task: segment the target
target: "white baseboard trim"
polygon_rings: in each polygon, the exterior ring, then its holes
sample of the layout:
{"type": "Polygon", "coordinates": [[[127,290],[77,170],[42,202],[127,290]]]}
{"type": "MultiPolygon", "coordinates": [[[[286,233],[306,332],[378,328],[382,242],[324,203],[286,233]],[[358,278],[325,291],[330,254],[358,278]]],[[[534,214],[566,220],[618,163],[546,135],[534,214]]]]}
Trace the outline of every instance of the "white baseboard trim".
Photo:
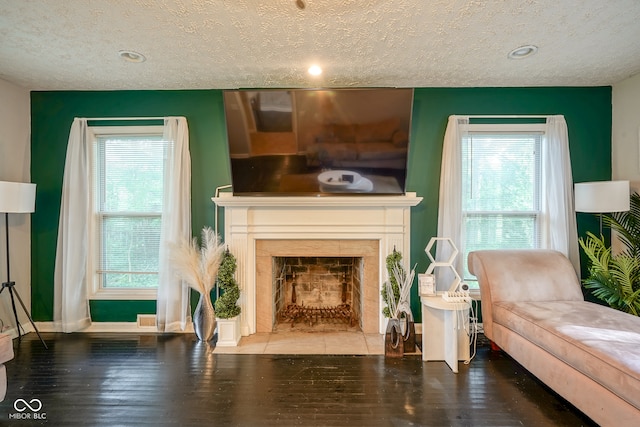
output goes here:
{"type": "MultiPolygon", "coordinates": [[[[96,332],[127,333],[158,333],[158,332],[155,326],[139,326],[138,322],[92,322],[90,326],[77,332],[85,333],[96,332]]],[[[54,322],[35,322],[36,326],[40,332],[61,332],[56,330],[54,322]]],[[[194,333],[192,324],[188,324],[184,331],[174,331],[177,333],[194,333]]],[[[29,323],[28,325],[23,325],[26,332],[35,332],[29,323]]]]}

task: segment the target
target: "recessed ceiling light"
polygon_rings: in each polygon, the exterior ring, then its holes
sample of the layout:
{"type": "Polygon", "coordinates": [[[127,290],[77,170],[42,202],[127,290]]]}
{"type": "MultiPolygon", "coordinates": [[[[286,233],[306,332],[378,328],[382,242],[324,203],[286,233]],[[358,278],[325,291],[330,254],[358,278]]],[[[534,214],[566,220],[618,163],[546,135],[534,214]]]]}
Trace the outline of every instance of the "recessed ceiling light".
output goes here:
{"type": "Polygon", "coordinates": [[[143,55],[137,52],[129,50],[120,50],[118,53],[120,57],[124,60],[128,62],[131,62],[138,63],[146,61],[146,57],[143,55]]]}
{"type": "Polygon", "coordinates": [[[538,47],[534,45],[526,45],[517,48],[508,53],[508,59],[522,59],[533,55],[538,51],[538,47]]]}
{"type": "Polygon", "coordinates": [[[312,65],[308,70],[309,74],[313,75],[314,76],[319,76],[321,73],[322,75],[322,68],[317,65],[312,65]]]}

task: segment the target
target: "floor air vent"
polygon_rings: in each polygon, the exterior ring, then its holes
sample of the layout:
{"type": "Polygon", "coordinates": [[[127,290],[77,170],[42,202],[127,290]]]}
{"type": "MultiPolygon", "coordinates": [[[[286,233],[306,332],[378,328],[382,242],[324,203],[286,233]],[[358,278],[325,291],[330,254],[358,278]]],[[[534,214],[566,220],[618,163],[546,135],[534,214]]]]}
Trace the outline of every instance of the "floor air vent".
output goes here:
{"type": "Polygon", "coordinates": [[[140,315],[140,313],[137,317],[137,321],[138,327],[143,328],[155,328],[156,324],[156,315],[140,315]]]}

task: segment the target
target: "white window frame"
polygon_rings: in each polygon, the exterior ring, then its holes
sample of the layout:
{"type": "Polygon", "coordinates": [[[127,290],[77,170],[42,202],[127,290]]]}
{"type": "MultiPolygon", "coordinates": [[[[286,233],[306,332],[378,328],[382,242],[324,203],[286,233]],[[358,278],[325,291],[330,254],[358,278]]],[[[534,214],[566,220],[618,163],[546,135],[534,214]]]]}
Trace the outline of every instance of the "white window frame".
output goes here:
{"type": "Polygon", "coordinates": [[[97,211],[96,177],[97,141],[99,137],[131,135],[131,136],[158,135],[163,136],[164,126],[150,125],[152,126],[90,126],[95,139],[91,142],[91,159],[89,163],[91,182],[89,202],[91,211],[88,231],[89,253],[87,258],[88,294],[90,300],[157,300],[157,288],[150,289],[138,288],[124,288],[112,289],[102,287],[102,281],[101,276],[97,271],[100,264],[99,259],[101,255],[101,243],[97,237],[100,226],[100,215],[97,211]]]}
{"type": "Polygon", "coordinates": [[[544,203],[545,195],[544,175],[543,165],[544,135],[546,131],[546,123],[528,123],[526,124],[467,124],[467,134],[479,133],[496,134],[512,134],[516,133],[527,134],[537,134],[541,135],[538,157],[537,173],[539,174],[536,181],[537,187],[535,190],[537,193],[538,205],[535,210],[527,211],[466,211],[461,205],[462,233],[463,248],[462,253],[464,266],[463,273],[463,281],[470,284],[472,288],[478,288],[477,279],[474,275],[466,276],[466,272],[467,258],[470,251],[467,246],[465,223],[465,217],[472,215],[495,214],[497,213],[512,216],[535,216],[535,225],[538,237],[535,243],[537,248],[544,246],[544,231],[546,227],[545,222],[547,219],[543,212],[542,203],[544,203]]]}

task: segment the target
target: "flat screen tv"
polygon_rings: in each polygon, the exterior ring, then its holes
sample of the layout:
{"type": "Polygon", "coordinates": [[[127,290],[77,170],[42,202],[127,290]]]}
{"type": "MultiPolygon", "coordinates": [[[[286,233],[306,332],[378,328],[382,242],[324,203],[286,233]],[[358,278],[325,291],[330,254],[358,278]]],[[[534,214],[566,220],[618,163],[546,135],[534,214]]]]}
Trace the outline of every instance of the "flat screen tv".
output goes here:
{"type": "Polygon", "coordinates": [[[413,88],[379,88],[374,89],[310,89],[228,90],[224,92],[225,116],[231,167],[233,194],[238,195],[311,195],[315,196],[405,194],[413,99],[413,88]]]}

